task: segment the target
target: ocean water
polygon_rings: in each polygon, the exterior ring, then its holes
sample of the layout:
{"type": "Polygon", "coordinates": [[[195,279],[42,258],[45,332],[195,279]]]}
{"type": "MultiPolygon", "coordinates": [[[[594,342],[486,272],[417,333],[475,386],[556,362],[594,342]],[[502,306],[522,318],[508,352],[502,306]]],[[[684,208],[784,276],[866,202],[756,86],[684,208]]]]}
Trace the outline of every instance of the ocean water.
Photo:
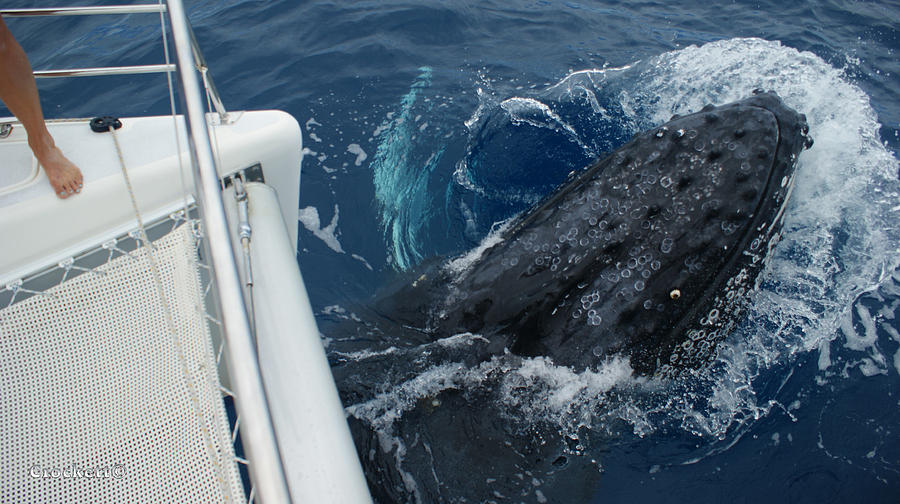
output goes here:
{"type": "MultiPolygon", "coordinates": [[[[900,183],[897,156],[900,137],[900,3],[821,1],[787,5],[771,1],[718,3],[505,1],[361,2],[210,0],[187,2],[189,14],[226,104],[231,109],[279,108],[294,114],[303,128],[305,151],[297,225],[301,227],[298,259],[332,359],[350,368],[377,393],[344,396],[353,428],[373,431],[376,442],[363,455],[383,477],[374,492],[384,502],[848,502],[897,502],[900,497],[900,227],[900,183]],[[632,376],[627,361],[614,358],[580,374],[538,358],[512,364],[498,359],[473,368],[389,360],[402,341],[368,335],[350,337],[338,330],[361,313],[373,291],[436,256],[452,257],[479,245],[497,225],[546,195],[572,171],[673,115],[744,97],[757,88],[772,90],[808,118],[815,146],[802,154],[783,235],[738,328],[720,345],[716,360],[699,372],[665,382],[632,376]],[[402,379],[377,372],[385,361],[402,368],[402,379]]],[[[37,68],[160,62],[162,55],[153,16],[7,20],[37,68]]],[[[167,113],[164,79],[157,77],[41,81],[44,109],[50,117],[167,113]]],[[[463,352],[479,335],[461,335],[440,345],[463,352]]],[[[8,0],[4,7],[31,7],[33,2],[8,0]]]]}

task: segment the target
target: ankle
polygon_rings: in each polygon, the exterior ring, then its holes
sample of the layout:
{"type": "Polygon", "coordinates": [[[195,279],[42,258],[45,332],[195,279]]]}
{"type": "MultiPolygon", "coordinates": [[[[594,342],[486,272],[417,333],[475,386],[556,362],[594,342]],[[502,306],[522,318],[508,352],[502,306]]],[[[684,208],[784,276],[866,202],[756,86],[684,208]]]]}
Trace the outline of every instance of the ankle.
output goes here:
{"type": "Polygon", "coordinates": [[[28,143],[36,158],[40,160],[45,158],[51,154],[56,148],[53,138],[48,134],[39,135],[33,138],[29,135],[28,143]]]}

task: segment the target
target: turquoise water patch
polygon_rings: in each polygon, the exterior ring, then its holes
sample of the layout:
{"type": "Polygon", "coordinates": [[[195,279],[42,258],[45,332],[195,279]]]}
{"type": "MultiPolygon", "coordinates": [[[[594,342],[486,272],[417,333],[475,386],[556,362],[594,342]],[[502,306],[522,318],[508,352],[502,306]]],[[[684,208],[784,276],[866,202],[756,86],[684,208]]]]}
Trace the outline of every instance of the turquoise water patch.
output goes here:
{"type": "Polygon", "coordinates": [[[431,67],[423,66],[408,92],[401,100],[399,112],[388,114],[387,122],[380,126],[376,134],[378,145],[371,164],[375,189],[375,197],[381,224],[388,246],[389,259],[395,268],[404,270],[420,261],[423,257],[420,233],[431,216],[427,187],[430,175],[439,162],[444,152],[443,148],[433,153],[423,162],[419,162],[414,154],[417,136],[427,127],[427,123],[420,123],[421,115],[414,115],[418,106],[423,106],[423,114],[431,110],[430,104],[421,105],[420,93],[431,85],[432,71],[431,67]]]}

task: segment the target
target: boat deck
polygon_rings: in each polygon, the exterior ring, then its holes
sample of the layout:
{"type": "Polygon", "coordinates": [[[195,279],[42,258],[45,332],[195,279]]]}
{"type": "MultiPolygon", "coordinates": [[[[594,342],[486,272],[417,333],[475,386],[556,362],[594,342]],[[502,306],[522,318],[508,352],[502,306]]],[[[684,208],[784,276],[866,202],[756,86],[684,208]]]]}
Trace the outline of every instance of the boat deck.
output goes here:
{"type": "MultiPolygon", "coordinates": [[[[64,200],[57,198],[47,179],[31,154],[23,128],[14,122],[11,136],[0,140],[0,159],[4,160],[4,178],[0,179],[0,234],[5,245],[0,250],[0,287],[42,267],[63,260],[135,227],[134,213],[113,138],[110,133],[94,133],[86,120],[51,121],[48,126],[61,149],[83,172],[85,180],[82,193],[64,200]]],[[[122,118],[123,127],[115,132],[122,150],[125,165],[132,182],[140,211],[148,221],[184,207],[184,193],[193,193],[193,181],[182,119],[177,118],[178,140],[172,116],[140,118],[122,118]]],[[[293,189],[293,194],[278,194],[285,222],[295,222],[299,188],[300,153],[279,146],[299,145],[300,129],[293,117],[280,111],[232,112],[233,123],[213,127],[214,144],[220,146],[215,153],[220,159],[220,178],[260,163],[267,181],[283,193],[293,189]]],[[[297,230],[295,224],[287,229],[296,244],[297,230]]]]}

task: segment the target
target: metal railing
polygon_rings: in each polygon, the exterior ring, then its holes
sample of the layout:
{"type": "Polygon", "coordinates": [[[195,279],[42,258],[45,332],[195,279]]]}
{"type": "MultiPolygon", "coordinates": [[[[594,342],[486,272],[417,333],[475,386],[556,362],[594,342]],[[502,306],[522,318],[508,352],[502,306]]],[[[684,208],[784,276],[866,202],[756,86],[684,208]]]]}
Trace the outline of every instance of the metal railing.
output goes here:
{"type": "Polygon", "coordinates": [[[208,97],[224,123],[227,119],[226,112],[212,82],[188,21],[181,0],[166,0],[166,4],[0,10],[0,15],[8,17],[152,13],[167,14],[176,56],[176,64],[152,65],[98,69],[74,69],[35,72],[36,77],[57,77],[172,72],[176,70],[179,78],[196,191],[196,201],[203,219],[213,277],[227,352],[226,357],[241,424],[240,433],[249,463],[249,471],[256,496],[266,504],[287,502],[291,500],[269,410],[229,232],[203,102],[200,83],[196,73],[200,71],[208,97]]]}
{"type": "MultiPolygon", "coordinates": [[[[141,4],[135,5],[100,6],[52,8],[0,9],[0,15],[9,17],[108,15],[163,13],[168,11],[166,4],[141,4]]],[[[46,78],[99,76],[175,72],[176,64],[154,64],[152,65],[141,65],[83,68],[40,70],[34,72],[35,78],[46,78]]],[[[209,72],[193,31],[188,22],[187,29],[191,44],[190,49],[194,58],[194,65],[201,74],[205,88],[212,104],[223,123],[228,123],[227,112],[209,72]]]]}

